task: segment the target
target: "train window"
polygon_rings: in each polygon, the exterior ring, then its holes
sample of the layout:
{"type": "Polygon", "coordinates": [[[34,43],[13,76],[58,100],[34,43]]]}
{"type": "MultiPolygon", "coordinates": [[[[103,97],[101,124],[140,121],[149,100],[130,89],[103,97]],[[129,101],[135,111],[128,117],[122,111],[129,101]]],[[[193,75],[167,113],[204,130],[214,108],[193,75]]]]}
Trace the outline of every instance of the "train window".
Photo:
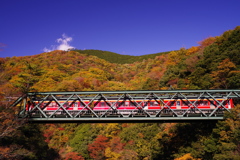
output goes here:
{"type": "Polygon", "coordinates": [[[106,107],[112,104],[109,104],[112,102],[104,102],[104,107],[106,107]]]}
{"type": "Polygon", "coordinates": [[[204,100],[204,102],[202,99],[200,102],[199,100],[199,105],[202,106],[204,106],[208,105],[208,101],[204,100]]]}
{"type": "Polygon", "coordinates": [[[183,105],[187,106],[188,104],[189,106],[189,101],[183,100],[183,105]]]}
{"type": "Polygon", "coordinates": [[[74,107],[78,107],[78,103],[76,101],[74,104],[74,107]]]}
{"type": "Polygon", "coordinates": [[[137,103],[135,102],[130,101],[130,106],[137,106],[137,103]]]}
{"type": "Polygon", "coordinates": [[[123,101],[124,102],[120,102],[119,106],[125,106],[125,102],[123,101]]]}
{"type": "Polygon", "coordinates": [[[208,105],[208,101],[203,101],[204,105],[208,105]]]}
{"type": "Polygon", "coordinates": [[[158,106],[158,102],[154,101],[152,101],[148,103],[150,104],[148,105],[153,106],[158,106]]]}
{"type": "Polygon", "coordinates": [[[223,101],[223,105],[226,105],[228,103],[225,101],[223,101]]]}
{"type": "Polygon", "coordinates": [[[214,106],[214,101],[212,100],[210,100],[210,106],[214,106]]]}
{"type": "Polygon", "coordinates": [[[225,100],[223,103],[223,105],[227,105],[230,104],[228,100],[225,100]]]}
{"type": "Polygon", "coordinates": [[[176,105],[179,106],[180,106],[180,101],[176,101],[176,105]]]}
{"type": "Polygon", "coordinates": [[[175,105],[175,101],[168,101],[166,104],[169,106],[174,106],[175,105]]]}
{"type": "Polygon", "coordinates": [[[129,101],[126,101],[125,104],[125,106],[129,106],[129,101]]]}
{"type": "Polygon", "coordinates": [[[68,102],[66,102],[62,105],[65,107],[68,107],[69,106],[68,102]]]}
{"type": "Polygon", "coordinates": [[[203,101],[201,100],[202,101],[198,101],[198,105],[201,106],[203,106],[203,101]]]}
{"type": "Polygon", "coordinates": [[[82,102],[80,100],[79,105],[81,107],[83,107],[84,106],[82,102]]]}
{"type": "Polygon", "coordinates": [[[122,106],[121,105],[121,102],[117,102],[116,105],[118,107],[122,106]]]}
{"type": "Polygon", "coordinates": [[[100,102],[100,107],[104,107],[105,106],[105,102],[100,102]]]}
{"type": "Polygon", "coordinates": [[[150,106],[154,106],[154,102],[152,101],[150,101],[150,106]]]}

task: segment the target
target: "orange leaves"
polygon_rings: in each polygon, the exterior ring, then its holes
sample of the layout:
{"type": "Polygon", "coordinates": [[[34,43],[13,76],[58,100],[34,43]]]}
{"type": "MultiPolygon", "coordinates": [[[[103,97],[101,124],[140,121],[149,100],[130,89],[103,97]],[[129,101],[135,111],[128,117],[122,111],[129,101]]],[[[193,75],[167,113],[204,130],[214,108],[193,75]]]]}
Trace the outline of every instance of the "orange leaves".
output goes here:
{"type": "Polygon", "coordinates": [[[0,147],[0,160],[2,156],[3,159],[3,157],[6,158],[10,158],[8,157],[10,149],[9,147],[0,147]]]}
{"type": "Polygon", "coordinates": [[[232,71],[236,68],[235,64],[230,61],[229,59],[227,59],[223,60],[223,61],[219,63],[218,68],[217,66],[218,70],[217,71],[213,71],[211,75],[212,76],[215,83],[214,82],[214,87],[217,88],[226,88],[227,90],[228,86],[227,79],[232,71]]]}
{"type": "Polygon", "coordinates": [[[105,150],[108,146],[108,138],[102,135],[98,135],[94,142],[88,145],[88,151],[90,152],[90,156],[94,159],[104,159],[105,157],[105,150]]]}
{"type": "MultiPolygon", "coordinates": [[[[0,68],[1,66],[1,65],[5,63],[6,61],[6,59],[5,58],[1,58],[0,56],[0,68]]],[[[1,71],[1,68],[0,69],[1,71]]]]}
{"type": "Polygon", "coordinates": [[[48,128],[43,131],[43,135],[46,139],[45,140],[47,143],[50,142],[52,136],[53,136],[56,129],[56,126],[54,124],[50,124],[45,126],[48,128]]]}
{"type": "Polygon", "coordinates": [[[179,158],[173,159],[176,160],[199,160],[201,159],[196,159],[192,157],[190,153],[188,153],[179,158]]]}
{"type": "Polygon", "coordinates": [[[236,68],[235,64],[230,61],[229,59],[226,59],[224,60],[219,64],[218,69],[228,73],[229,71],[236,68]]]}
{"type": "Polygon", "coordinates": [[[189,48],[186,53],[187,56],[195,53],[198,51],[199,51],[199,47],[192,46],[194,47],[189,48]]]}
{"type": "Polygon", "coordinates": [[[26,156],[27,158],[30,154],[31,156],[31,152],[27,151],[29,150],[23,149],[17,145],[11,145],[7,147],[2,147],[1,145],[0,150],[0,159],[3,160],[15,160],[20,159],[20,156],[22,160],[23,159],[25,158],[22,158],[26,156]]]}
{"type": "Polygon", "coordinates": [[[85,159],[76,152],[70,152],[66,154],[64,160],[83,160],[85,159]]]}
{"type": "Polygon", "coordinates": [[[148,75],[149,78],[157,80],[160,80],[163,74],[163,69],[160,67],[153,67],[148,75]]]}
{"type": "Polygon", "coordinates": [[[122,156],[121,152],[122,153],[124,148],[124,144],[122,142],[121,144],[121,139],[118,137],[114,137],[109,143],[109,148],[108,146],[105,150],[105,155],[107,158],[107,159],[111,160],[120,159],[121,155],[122,156]]]}
{"type": "Polygon", "coordinates": [[[110,139],[102,135],[98,135],[96,139],[92,143],[88,145],[88,150],[90,153],[91,158],[96,159],[107,159],[111,160],[120,159],[124,159],[124,155],[126,154],[127,150],[124,149],[124,143],[122,143],[120,137],[115,136],[115,137],[110,138],[110,139]]]}
{"type": "Polygon", "coordinates": [[[200,45],[200,48],[204,48],[210,45],[216,41],[216,38],[214,37],[210,37],[208,38],[207,38],[197,43],[201,44],[200,45]]]}

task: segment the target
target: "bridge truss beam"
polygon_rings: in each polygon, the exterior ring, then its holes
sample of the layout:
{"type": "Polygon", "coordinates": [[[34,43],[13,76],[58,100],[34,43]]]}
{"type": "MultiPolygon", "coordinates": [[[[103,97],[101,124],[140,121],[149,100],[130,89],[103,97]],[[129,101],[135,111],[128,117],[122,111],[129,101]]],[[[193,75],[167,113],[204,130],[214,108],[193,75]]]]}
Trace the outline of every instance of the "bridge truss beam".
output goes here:
{"type": "Polygon", "coordinates": [[[178,122],[212,120],[223,120],[224,111],[230,112],[231,108],[226,106],[226,103],[231,99],[236,100],[240,98],[240,90],[163,90],[159,91],[105,91],[93,92],[95,91],[87,92],[31,92],[18,99],[14,105],[17,105],[21,108],[19,114],[18,113],[19,118],[27,118],[31,122],[45,123],[62,122],[64,123],[69,122],[80,122],[87,123],[92,122],[96,123],[127,122],[178,122]],[[202,109],[198,106],[199,101],[207,101],[212,104],[212,107],[208,109],[202,109]],[[175,107],[175,110],[172,107],[170,102],[184,101],[187,107],[183,108],[175,107]],[[147,105],[149,101],[162,106],[158,109],[148,109],[147,105]],[[130,103],[133,108],[131,109],[120,109],[122,104],[126,102],[130,103]],[[102,102],[107,106],[107,109],[96,109],[95,105],[102,102]],[[48,107],[52,105],[53,102],[57,107],[53,110],[47,110],[48,107]],[[83,105],[80,110],[73,107],[77,103],[83,105]]]}

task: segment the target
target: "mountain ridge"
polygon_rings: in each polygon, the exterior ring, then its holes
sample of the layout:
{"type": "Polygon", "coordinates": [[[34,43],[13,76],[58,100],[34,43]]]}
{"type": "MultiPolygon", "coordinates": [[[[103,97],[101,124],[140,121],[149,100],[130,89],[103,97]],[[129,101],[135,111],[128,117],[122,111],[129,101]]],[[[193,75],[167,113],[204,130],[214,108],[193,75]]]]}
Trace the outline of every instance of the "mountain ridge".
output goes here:
{"type": "Polygon", "coordinates": [[[124,55],[113,52],[108,51],[96,50],[91,49],[87,50],[73,50],[80,53],[89,55],[96,56],[99,58],[103,59],[111,63],[124,64],[134,63],[135,62],[144,60],[142,59],[146,59],[150,58],[151,59],[157,57],[155,56],[160,56],[160,55],[169,53],[171,51],[155,53],[151,54],[142,55],[140,56],[124,55]]]}

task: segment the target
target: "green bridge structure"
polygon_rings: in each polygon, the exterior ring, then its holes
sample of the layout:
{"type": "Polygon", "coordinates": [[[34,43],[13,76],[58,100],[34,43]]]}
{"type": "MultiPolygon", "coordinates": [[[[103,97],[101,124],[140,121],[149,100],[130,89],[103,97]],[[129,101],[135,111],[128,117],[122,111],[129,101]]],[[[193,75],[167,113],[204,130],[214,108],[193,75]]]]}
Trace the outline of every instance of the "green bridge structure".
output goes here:
{"type": "Polygon", "coordinates": [[[158,90],[144,91],[141,90],[137,91],[94,91],[72,92],[30,92],[17,99],[12,105],[19,107],[18,119],[27,119],[28,122],[39,123],[90,123],[141,123],[155,122],[159,123],[170,122],[188,122],[222,120],[224,119],[224,112],[231,112],[231,109],[239,103],[240,97],[240,90],[158,90]]]}

